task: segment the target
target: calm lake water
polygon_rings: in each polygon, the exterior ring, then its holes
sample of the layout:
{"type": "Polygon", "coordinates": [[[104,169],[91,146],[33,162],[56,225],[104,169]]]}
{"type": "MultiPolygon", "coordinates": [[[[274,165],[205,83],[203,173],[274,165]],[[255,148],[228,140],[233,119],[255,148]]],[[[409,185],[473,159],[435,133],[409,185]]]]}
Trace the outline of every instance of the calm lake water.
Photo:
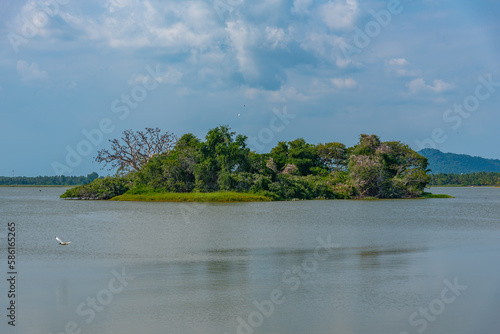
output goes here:
{"type": "Polygon", "coordinates": [[[203,334],[263,333],[270,334],[339,333],[343,334],[474,333],[498,334],[500,329],[500,188],[433,188],[432,192],[452,194],[456,199],[356,201],[308,201],[234,204],[190,204],[60,200],[59,196],[65,189],[59,188],[0,188],[0,266],[3,278],[0,283],[1,333],[131,333],[180,333],[203,334]],[[7,222],[16,222],[16,328],[7,325],[7,232],[7,222]],[[72,244],[60,247],[54,236],[72,244]]]}

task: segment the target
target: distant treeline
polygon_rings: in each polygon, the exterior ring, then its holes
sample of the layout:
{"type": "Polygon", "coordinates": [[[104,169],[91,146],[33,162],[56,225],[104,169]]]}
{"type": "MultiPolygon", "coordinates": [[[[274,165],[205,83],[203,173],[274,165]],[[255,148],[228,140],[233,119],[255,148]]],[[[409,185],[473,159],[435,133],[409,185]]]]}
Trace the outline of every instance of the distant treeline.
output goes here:
{"type": "Polygon", "coordinates": [[[100,176],[95,172],[85,176],[66,176],[62,175],[56,176],[48,176],[26,177],[8,177],[0,176],[0,185],[30,185],[51,186],[49,185],[58,186],[66,186],[82,185],[90,183],[100,176]]]}
{"type": "Polygon", "coordinates": [[[496,172],[478,172],[480,173],[457,174],[447,174],[443,173],[439,174],[428,174],[431,178],[429,185],[440,186],[454,185],[459,186],[500,186],[500,173],[496,172]]]}

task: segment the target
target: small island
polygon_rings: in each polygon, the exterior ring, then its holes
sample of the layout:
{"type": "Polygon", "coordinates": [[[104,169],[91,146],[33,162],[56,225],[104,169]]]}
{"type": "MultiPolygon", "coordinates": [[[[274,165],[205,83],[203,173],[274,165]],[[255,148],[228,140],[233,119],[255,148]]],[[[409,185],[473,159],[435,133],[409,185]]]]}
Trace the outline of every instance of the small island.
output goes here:
{"type": "Polygon", "coordinates": [[[268,153],[257,153],[248,147],[246,136],[232,132],[228,126],[222,125],[208,131],[204,141],[189,133],[178,138],[169,132],[162,133],[160,129],[147,128],[143,131],[125,130],[121,139],[111,140],[111,150],[99,150],[96,161],[117,170],[116,176],[95,179],[90,183],[69,189],[60,197],[74,199],[160,201],[198,201],[223,202],[322,199],[385,199],[435,197],[423,191],[429,182],[427,159],[399,141],[382,142],[378,136],[361,134],[357,145],[350,147],[338,142],[311,144],[300,138],[287,142],[280,142],[268,153]]]}

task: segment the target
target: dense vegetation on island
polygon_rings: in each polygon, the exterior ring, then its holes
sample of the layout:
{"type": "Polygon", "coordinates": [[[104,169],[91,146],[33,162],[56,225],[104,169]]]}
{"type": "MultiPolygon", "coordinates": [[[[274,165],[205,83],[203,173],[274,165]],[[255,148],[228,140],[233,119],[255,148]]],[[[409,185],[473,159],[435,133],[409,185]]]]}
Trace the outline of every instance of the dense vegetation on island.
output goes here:
{"type": "Polygon", "coordinates": [[[461,154],[448,153],[444,153],[436,149],[432,149],[424,149],[418,152],[420,154],[424,156],[428,159],[430,173],[435,174],[465,174],[485,172],[493,172],[500,173],[500,160],[488,159],[461,154]]]}
{"type": "Polygon", "coordinates": [[[56,176],[48,176],[26,177],[10,177],[0,176],[0,185],[11,186],[17,186],[21,185],[26,186],[67,186],[82,185],[90,183],[100,176],[95,172],[85,176],[66,176],[62,175],[56,176]]]}
{"type": "Polygon", "coordinates": [[[429,185],[434,186],[500,186],[500,173],[490,172],[492,173],[483,172],[478,173],[462,174],[447,174],[443,173],[437,174],[430,174],[430,181],[429,185]]]}
{"type": "Polygon", "coordinates": [[[247,145],[247,137],[232,132],[228,126],[219,126],[208,131],[204,141],[189,133],[178,139],[168,133],[161,135],[159,129],[149,129],[145,132],[127,130],[121,140],[112,141],[112,150],[101,150],[96,160],[119,168],[116,176],[96,180],[90,184],[69,189],[61,198],[108,199],[126,193],[136,195],[163,193],[195,193],[234,192],[261,195],[273,200],[301,199],[374,198],[412,198],[421,196],[429,180],[427,172],[427,159],[414,151],[409,146],[397,141],[382,142],[378,136],[361,134],[357,145],[349,147],[337,142],[310,144],[301,138],[287,142],[280,142],[268,153],[260,154],[250,150],[247,145]]]}

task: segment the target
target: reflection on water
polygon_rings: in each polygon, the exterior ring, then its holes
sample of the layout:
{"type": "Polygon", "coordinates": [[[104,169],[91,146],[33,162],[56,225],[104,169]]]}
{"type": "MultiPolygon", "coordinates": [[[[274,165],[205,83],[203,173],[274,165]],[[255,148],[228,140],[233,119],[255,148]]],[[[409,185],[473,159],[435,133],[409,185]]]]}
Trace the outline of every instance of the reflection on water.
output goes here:
{"type": "Polygon", "coordinates": [[[368,248],[361,248],[363,249],[359,253],[361,257],[375,257],[387,255],[396,255],[412,253],[417,252],[423,252],[427,250],[424,248],[419,249],[415,248],[404,248],[390,249],[368,248]]]}
{"type": "MultiPolygon", "coordinates": [[[[211,204],[198,206],[195,213],[174,203],[138,203],[59,200],[58,196],[65,189],[0,188],[0,210],[4,222],[0,229],[0,236],[6,235],[6,221],[16,221],[18,230],[19,266],[19,312],[17,333],[60,333],[71,321],[84,333],[311,333],[416,333],[420,326],[412,325],[410,318],[414,312],[440,298],[446,280],[452,281],[456,278],[469,288],[426,325],[425,333],[497,333],[497,314],[500,304],[499,266],[500,208],[500,189],[462,188],[436,189],[457,197],[451,199],[379,201],[309,201],[261,203],[211,204]],[[132,277],[120,293],[113,293],[120,284],[116,272],[132,277]],[[95,315],[90,322],[86,308],[77,308],[93,302],[95,315]],[[54,239],[55,235],[73,242],[62,248],[54,239]],[[328,241],[336,246],[322,248],[319,239],[328,241]]],[[[0,237],[0,252],[6,253],[5,238],[0,237]]],[[[10,330],[3,321],[0,325],[2,334],[10,330]]],[[[1,282],[0,289],[6,291],[5,282],[1,282]]]]}

